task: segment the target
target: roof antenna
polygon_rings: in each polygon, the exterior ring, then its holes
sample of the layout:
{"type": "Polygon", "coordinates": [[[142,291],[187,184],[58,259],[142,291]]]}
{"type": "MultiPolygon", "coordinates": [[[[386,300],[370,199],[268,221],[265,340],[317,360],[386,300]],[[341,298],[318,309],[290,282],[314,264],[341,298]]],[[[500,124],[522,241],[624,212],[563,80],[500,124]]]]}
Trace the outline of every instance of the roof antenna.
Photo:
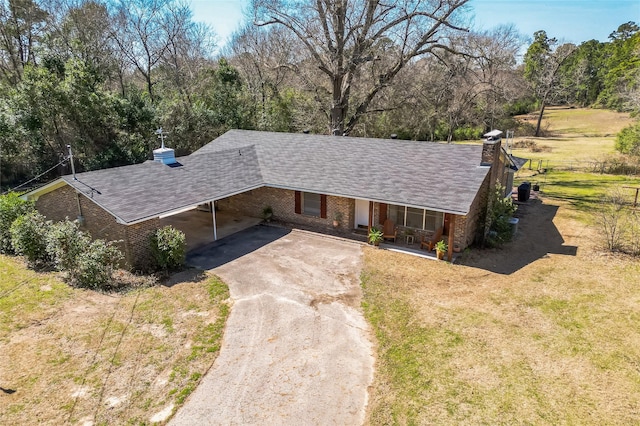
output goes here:
{"type": "Polygon", "coordinates": [[[71,163],[72,175],[74,180],[77,180],[75,170],[73,156],[73,155],[70,143],[69,145],[68,143],[67,147],[69,155],[70,165],[71,163]]]}
{"type": "Polygon", "coordinates": [[[165,149],[164,140],[166,136],[166,135],[163,134],[163,131],[162,126],[155,131],[155,134],[157,134],[159,139],[161,140],[161,149],[165,149]]]}

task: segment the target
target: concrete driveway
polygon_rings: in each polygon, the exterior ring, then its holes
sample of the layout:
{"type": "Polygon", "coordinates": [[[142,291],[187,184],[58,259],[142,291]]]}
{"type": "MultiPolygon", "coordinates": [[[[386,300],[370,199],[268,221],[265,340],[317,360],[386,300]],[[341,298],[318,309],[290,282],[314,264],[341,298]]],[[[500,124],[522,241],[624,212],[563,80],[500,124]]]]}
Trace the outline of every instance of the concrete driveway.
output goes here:
{"type": "Polygon", "coordinates": [[[171,425],[256,424],[286,425],[315,424],[362,424],[364,420],[368,386],[372,383],[374,361],[368,326],[360,310],[359,275],[362,261],[360,244],[302,231],[291,231],[265,226],[258,226],[229,237],[208,250],[190,257],[188,261],[202,267],[213,266],[212,271],[228,283],[234,304],[227,325],[220,355],[199,386],[171,421],[171,425]]]}

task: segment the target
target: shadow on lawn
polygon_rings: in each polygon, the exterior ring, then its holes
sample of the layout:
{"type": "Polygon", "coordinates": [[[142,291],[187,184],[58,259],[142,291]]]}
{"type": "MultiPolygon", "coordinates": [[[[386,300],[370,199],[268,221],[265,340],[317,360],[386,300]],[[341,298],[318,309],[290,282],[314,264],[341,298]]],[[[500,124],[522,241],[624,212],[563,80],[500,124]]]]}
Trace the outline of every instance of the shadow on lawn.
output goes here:
{"type": "Polygon", "coordinates": [[[7,389],[0,387],[0,391],[6,394],[12,394],[16,392],[16,390],[12,389],[7,389]]]}
{"type": "Polygon", "coordinates": [[[220,266],[239,258],[283,237],[291,232],[289,229],[271,226],[257,225],[236,233],[188,253],[186,263],[190,266],[206,270],[212,269],[220,266]]]}
{"type": "Polygon", "coordinates": [[[553,222],[559,206],[543,204],[540,200],[530,200],[526,203],[520,204],[516,215],[519,219],[518,232],[514,240],[497,249],[479,249],[472,251],[472,255],[465,259],[461,263],[469,266],[487,270],[500,274],[511,275],[527,265],[550,254],[556,254],[576,256],[578,247],[564,244],[564,239],[553,222]]]}

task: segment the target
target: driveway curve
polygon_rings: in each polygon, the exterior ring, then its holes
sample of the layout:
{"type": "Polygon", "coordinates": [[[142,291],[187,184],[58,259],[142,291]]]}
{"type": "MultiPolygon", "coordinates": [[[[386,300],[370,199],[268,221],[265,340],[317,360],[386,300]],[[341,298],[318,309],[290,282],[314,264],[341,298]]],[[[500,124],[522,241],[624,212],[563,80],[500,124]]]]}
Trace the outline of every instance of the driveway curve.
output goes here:
{"type": "Polygon", "coordinates": [[[233,305],[226,327],[220,355],[201,383],[171,421],[171,425],[258,424],[362,424],[364,420],[368,386],[372,383],[374,359],[368,326],[360,310],[361,291],[359,284],[362,256],[360,244],[302,231],[287,232],[273,227],[258,226],[234,236],[192,260],[197,264],[207,260],[242,255],[211,270],[229,285],[233,305]],[[261,240],[268,242],[255,249],[246,246],[261,240]]]}

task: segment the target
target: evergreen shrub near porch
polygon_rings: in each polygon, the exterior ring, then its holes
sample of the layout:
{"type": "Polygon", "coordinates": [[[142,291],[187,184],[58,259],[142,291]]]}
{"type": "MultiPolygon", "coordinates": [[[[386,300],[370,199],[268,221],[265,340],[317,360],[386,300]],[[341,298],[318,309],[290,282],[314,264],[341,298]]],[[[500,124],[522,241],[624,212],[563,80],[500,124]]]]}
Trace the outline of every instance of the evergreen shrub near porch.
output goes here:
{"type": "Polygon", "coordinates": [[[152,253],[158,269],[165,271],[180,269],[184,265],[186,257],[186,238],[183,232],[169,225],[157,230],[151,237],[150,241],[152,253]]]}

